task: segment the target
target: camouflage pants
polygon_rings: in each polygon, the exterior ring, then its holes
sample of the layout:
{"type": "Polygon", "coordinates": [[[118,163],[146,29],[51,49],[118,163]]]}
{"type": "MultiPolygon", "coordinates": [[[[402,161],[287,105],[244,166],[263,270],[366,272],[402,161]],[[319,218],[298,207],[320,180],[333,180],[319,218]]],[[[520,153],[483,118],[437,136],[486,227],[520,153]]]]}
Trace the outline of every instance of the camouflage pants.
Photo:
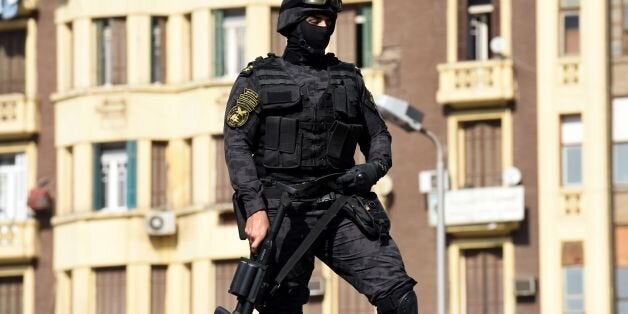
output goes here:
{"type": "MultiPolygon", "coordinates": [[[[376,240],[368,238],[342,210],[323,232],[302,259],[291,271],[275,294],[266,296],[257,309],[262,314],[288,314],[302,313],[302,305],[308,302],[309,292],[307,286],[314,267],[314,257],[318,258],[361,293],[367,296],[370,303],[374,304],[396,292],[410,290],[417,283],[406,273],[400,253],[394,241],[388,235],[376,240]]],[[[270,278],[274,278],[324,212],[320,210],[312,211],[299,211],[290,209],[285,217],[275,243],[274,259],[271,264],[269,274],[270,278]]],[[[275,220],[276,210],[269,209],[268,213],[271,223],[275,220]]]]}

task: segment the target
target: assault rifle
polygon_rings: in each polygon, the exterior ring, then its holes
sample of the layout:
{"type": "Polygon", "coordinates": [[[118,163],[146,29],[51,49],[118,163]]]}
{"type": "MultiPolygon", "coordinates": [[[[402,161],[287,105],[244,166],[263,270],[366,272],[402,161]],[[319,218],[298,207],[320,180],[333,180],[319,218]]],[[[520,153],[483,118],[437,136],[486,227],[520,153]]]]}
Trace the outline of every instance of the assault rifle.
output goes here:
{"type": "Polygon", "coordinates": [[[258,297],[264,294],[269,285],[264,280],[266,276],[274,242],[283,220],[286,208],[290,205],[290,199],[287,193],[283,193],[281,197],[281,202],[275,220],[272,225],[270,232],[266,237],[257,254],[251,259],[241,257],[228,292],[236,296],[238,301],[237,305],[234,311],[230,312],[221,306],[217,307],[214,314],[251,314],[258,297]]]}

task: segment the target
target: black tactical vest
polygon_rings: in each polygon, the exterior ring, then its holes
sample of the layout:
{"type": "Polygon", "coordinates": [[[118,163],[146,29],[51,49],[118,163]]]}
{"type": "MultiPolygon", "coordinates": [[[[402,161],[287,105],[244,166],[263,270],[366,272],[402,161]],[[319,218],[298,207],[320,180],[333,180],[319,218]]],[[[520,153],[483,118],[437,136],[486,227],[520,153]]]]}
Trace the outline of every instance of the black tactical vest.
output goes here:
{"type": "Polygon", "coordinates": [[[363,127],[361,118],[358,91],[358,77],[357,70],[353,65],[339,62],[328,67],[329,85],[317,104],[311,103],[304,87],[300,86],[284,69],[275,55],[256,62],[255,71],[259,84],[260,104],[262,124],[260,130],[261,137],[254,158],[258,167],[263,167],[264,173],[294,169],[330,171],[344,170],[354,166],[354,153],[363,127]]]}

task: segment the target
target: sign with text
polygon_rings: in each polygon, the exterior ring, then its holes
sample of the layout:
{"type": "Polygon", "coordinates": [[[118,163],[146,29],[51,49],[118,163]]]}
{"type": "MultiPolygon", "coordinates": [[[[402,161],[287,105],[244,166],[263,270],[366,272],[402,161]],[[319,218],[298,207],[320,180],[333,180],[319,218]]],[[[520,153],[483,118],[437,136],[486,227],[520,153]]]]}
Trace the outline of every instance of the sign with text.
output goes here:
{"type": "Polygon", "coordinates": [[[524,219],[524,190],[523,186],[516,186],[514,187],[495,187],[464,189],[453,191],[448,191],[445,195],[445,219],[446,225],[476,224],[521,221],[524,219]]]}

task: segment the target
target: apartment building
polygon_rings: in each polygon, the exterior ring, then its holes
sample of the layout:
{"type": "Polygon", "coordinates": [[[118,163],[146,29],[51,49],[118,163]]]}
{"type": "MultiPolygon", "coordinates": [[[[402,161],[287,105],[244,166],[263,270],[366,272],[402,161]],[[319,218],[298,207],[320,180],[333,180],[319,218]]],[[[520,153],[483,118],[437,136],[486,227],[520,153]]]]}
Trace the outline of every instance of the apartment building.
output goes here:
{"type": "MultiPolygon", "coordinates": [[[[247,243],[238,240],[231,207],[231,190],[225,166],[222,135],[224,111],[232,83],[247,62],[270,51],[281,53],[285,42],[274,30],[280,0],[124,1],[66,0],[58,5],[55,12],[57,68],[56,89],[54,95],[57,180],[57,209],[52,221],[54,228],[54,269],[56,277],[56,313],[80,313],[97,314],[116,313],[151,314],[209,313],[218,305],[233,307],[236,298],[226,293],[239,257],[248,255],[247,243]]],[[[373,58],[381,49],[383,0],[346,1],[332,46],[339,56],[361,65],[368,86],[375,92],[382,92],[383,78],[380,71],[372,69],[373,58]]],[[[362,313],[373,310],[366,301],[320,264],[313,277],[311,302],[305,310],[309,313],[362,313]]]]}
{"type": "Polygon", "coordinates": [[[45,189],[54,189],[55,181],[54,139],[52,103],[47,99],[54,88],[55,73],[54,52],[54,1],[44,0],[28,1],[4,1],[0,6],[1,15],[0,22],[0,312],[21,314],[48,313],[54,309],[54,293],[50,288],[55,280],[52,270],[52,232],[50,226],[52,204],[46,195],[45,189]],[[44,181],[49,182],[38,199],[42,201],[35,212],[27,206],[28,192],[44,181]],[[40,51],[53,51],[48,55],[40,51]]]}
{"type": "MultiPolygon", "coordinates": [[[[539,281],[538,241],[536,98],[536,45],[535,2],[515,0],[476,0],[408,1],[385,6],[383,51],[377,62],[385,73],[385,92],[407,100],[425,113],[425,127],[437,134],[446,149],[446,167],[448,171],[449,190],[446,195],[447,271],[447,313],[539,313],[540,294],[536,286],[539,281]]],[[[424,313],[436,313],[435,234],[435,191],[429,185],[420,192],[417,176],[420,172],[435,169],[435,149],[430,141],[417,134],[408,134],[396,127],[391,127],[393,134],[393,167],[390,174],[393,182],[394,200],[390,207],[394,235],[398,238],[410,272],[419,282],[418,289],[424,313]]]]}

